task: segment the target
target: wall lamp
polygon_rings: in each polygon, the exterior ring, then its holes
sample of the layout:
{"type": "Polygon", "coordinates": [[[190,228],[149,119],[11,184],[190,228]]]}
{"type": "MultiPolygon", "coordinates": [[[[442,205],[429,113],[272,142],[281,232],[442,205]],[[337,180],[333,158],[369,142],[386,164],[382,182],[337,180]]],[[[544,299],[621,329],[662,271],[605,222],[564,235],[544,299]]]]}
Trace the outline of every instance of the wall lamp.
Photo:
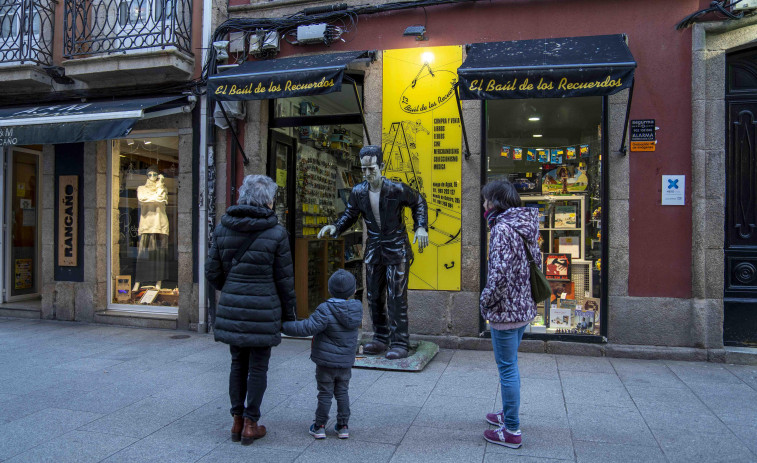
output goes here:
{"type": "Polygon", "coordinates": [[[426,30],[425,26],[421,25],[413,25],[415,26],[410,26],[405,29],[403,36],[414,36],[417,41],[423,41],[428,39],[425,35],[426,30]]]}

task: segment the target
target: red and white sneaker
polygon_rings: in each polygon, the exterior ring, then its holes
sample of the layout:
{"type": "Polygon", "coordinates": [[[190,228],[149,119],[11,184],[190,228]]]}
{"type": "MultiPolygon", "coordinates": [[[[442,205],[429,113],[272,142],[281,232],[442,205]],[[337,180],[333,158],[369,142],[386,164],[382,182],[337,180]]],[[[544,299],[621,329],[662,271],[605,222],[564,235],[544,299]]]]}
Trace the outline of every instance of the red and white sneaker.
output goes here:
{"type": "Polygon", "coordinates": [[[484,436],[485,440],[494,444],[516,449],[522,447],[522,440],[521,431],[519,430],[513,432],[508,430],[503,426],[495,430],[488,430],[484,431],[484,436]]]}
{"type": "Polygon", "coordinates": [[[498,412],[494,413],[488,413],[485,418],[488,423],[496,426],[500,427],[504,426],[504,414],[502,409],[498,412]]]}

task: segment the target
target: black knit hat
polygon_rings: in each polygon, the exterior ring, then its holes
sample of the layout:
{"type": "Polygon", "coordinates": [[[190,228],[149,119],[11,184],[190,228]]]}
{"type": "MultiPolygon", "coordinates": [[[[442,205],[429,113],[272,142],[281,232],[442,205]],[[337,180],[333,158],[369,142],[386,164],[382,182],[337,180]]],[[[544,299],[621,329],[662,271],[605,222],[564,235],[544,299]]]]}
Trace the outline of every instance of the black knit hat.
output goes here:
{"type": "Polygon", "coordinates": [[[328,279],[328,290],[333,297],[343,299],[347,299],[355,293],[356,289],[356,279],[352,274],[342,269],[339,269],[328,279]]]}

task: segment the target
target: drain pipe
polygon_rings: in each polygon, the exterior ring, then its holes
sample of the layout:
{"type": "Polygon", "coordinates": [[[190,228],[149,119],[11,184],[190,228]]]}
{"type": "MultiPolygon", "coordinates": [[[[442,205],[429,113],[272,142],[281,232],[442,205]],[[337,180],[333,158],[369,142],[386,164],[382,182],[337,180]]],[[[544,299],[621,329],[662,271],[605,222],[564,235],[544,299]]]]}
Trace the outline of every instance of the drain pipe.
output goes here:
{"type": "MultiPolygon", "coordinates": [[[[197,253],[198,253],[198,325],[197,332],[202,333],[208,332],[208,324],[207,281],[205,277],[205,263],[208,246],[208,227],[207,212],[208,208],[207,167],[209,150],[208,143],[209,102],[206,94],[201,96],[200,135],[199,187],[200,191],[199,209],[197,253]]],[[[202,64],[207,61],[208,50],[210,46],[210,34],[212,23],[212,0],[203,0],[202,21],[202,64]]]]}

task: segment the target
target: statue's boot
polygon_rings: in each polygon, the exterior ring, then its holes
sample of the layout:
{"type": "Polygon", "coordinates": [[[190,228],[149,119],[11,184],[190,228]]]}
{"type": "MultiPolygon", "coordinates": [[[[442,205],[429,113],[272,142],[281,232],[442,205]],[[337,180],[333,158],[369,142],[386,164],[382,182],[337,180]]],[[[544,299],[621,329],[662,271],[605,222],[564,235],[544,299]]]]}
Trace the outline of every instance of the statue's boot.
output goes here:
{"type": "Polygon", "coordinates": [[[383,353],[387,349],[387,345],[382,342],[373,340],[364,345],[363,353],[370,355],[377,355],[383,353]]]}
{"type": "Polygon", "coordinates": [[[393,347],[387,352],[386,357],[387,359],[392,360],[400,359],[405,358],[408,356],[408,352],[406,349],[399,347],[393,347]]]}

